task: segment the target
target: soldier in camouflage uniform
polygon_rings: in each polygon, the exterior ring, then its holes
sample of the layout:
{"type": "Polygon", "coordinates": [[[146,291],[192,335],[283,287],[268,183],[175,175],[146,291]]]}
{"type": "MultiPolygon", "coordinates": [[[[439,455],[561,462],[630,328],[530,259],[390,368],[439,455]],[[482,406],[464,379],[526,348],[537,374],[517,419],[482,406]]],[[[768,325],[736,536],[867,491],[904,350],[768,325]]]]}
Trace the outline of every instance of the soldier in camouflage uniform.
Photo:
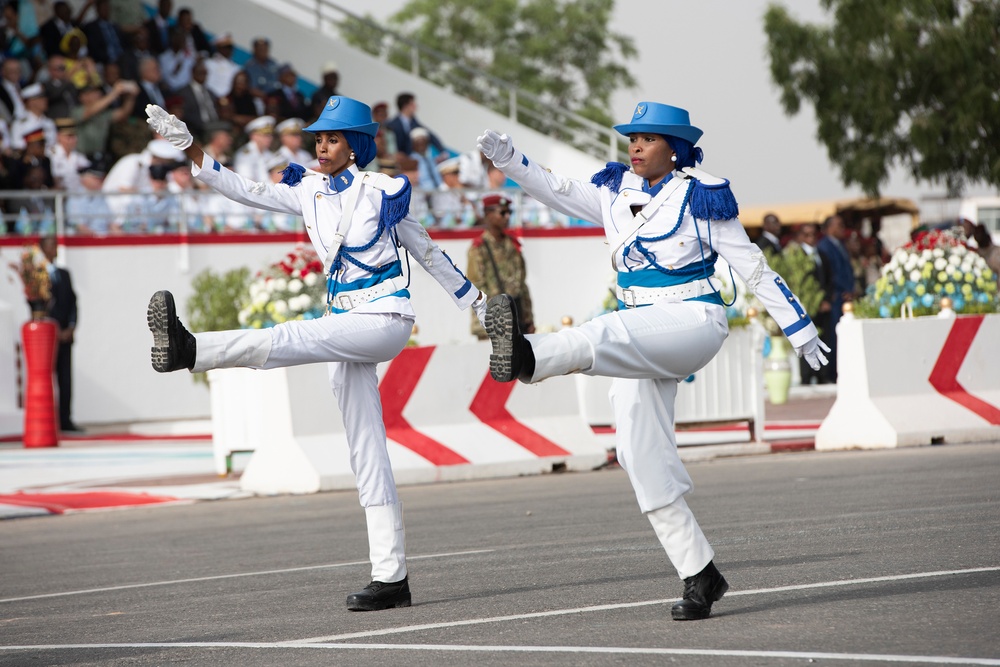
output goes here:
{"type": "MultiPolygon", "coordinates": [[[[534,332],[533,315],[530,295],[525,280],[526,274],[525,265],[519,242],[507,233],[511,210],[511,201],[502,195],[490,194],[483,196],[484,224],[486,229],[482,235],[474,241],[468,252],[467,277],[484,292],[490,295],[505,293],[514,298],[522,332],[534,332]]],[[[488,335],[478,319],[474,317],[470,331],[480,339],[487,339],[488,335]]]]}

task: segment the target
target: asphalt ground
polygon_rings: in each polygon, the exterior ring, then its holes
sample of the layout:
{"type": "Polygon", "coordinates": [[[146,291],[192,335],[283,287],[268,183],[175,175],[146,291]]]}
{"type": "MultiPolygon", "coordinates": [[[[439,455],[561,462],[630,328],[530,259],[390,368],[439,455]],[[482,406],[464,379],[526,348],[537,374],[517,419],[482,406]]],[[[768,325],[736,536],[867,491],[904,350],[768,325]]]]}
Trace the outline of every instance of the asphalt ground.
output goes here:
{"type": "Polygon", "coordinates": [[[1000,443],[861,452],[809,452],[726,458],[688,464],[697,489],[688,499],[716,551],[716,562],[732,585],[706,621],[673,622],[668,609],[683,589],[634,501],[625,473],[617,469],[403,488],[413,607],[362,614],[345,610],[344,597],[369,581],[364,516],[353,492],[233,500],[0,521],[0,665],[462,665],[601,665],[1000,664],[1000,443]]]}

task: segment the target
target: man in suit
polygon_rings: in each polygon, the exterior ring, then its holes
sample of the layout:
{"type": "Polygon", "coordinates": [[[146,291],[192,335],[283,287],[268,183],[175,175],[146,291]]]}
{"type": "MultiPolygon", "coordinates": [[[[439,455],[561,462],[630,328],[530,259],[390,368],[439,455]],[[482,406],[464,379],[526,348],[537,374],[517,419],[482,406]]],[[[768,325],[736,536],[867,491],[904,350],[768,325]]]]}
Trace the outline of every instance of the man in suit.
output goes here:
{"type": "Polygon", "coordinates": [[[849,254],[844,244],[847,234],[847,228],[842,218],[838,214],[827,218],[822,225],[823,237],[816,246],[821,257],[824,295],[824,300],[830,304],[829,317],[823,329],[822,339],[830,348],[829,358],[830,364],[823,369],[826,373],[825,381],[835,383],[837,379],[837,346],[836,327],[841,317],[844,303],[854,300],[855,278],[849,254]]]}
{"type": "Polygon", "coordinates": [[[180,89],[178,93],[182,100],[184,119],[193,135],[204,138],[206,127],[219,120],[217,98],[205,85],[207,77],[207,69],[204,60],[198,60],[193,67],[191,83],[180,89]]]}
{"type": "Polygon", "coordinates": [[[152,57],[142,58],[139,64],[139,90],[136,96],[135,104],[131,115],[145,122],[145,109],[148,104],[153,104],[166,107],[166,99],[167,92],[161,84],[162,76],[158,60],[152,57]]]}
{"type": "Polygon", "coordinates": [[[72,384],[71,351],[75,336],[75,329],[77,321],[77,299],[68,270],[54,265],[57,254],[57,242],[55,237],[50,236],[41,239],[39,246],[48,261],[52,295],[47,315],[57,321],[59,329],[55,372],[57,381],[60,424],[60,430],[64,432],[81,432],[80,428],[76,426],[71,417],[72,384]]]}
{"type": "Polygon", "coordinates": [[[212,47],[208,39],[200,25],[194,21],[192,10],[186,7],[182,7],[178,12],[177,19],[177,28],[185,35],[185,48],[194,53],[206,56],[211,55],[212,51],[212,47]]]}
{"type": "Polygon", "coordinates": [[[75,27],[70,6],[67,2],[60,0],[53,4],[54,16],[39,27],[39,35],[42,47],[47,57],[62,54],[61,43],[64,36],[75,27]]]}
{"type": "MultiPolygon", "coordinates": [[[[417,127],[424,127],[416,117],[417,103],[414,94],[404,92],[397,96],[398,115],[388,122],[387,126],[395,135],[398,152],[408,156],[413,152],[410,132],[417,127]]],[[[444,152],[444,146],[435,134],[429,130],[430,145],[438,152],[444,152]]]]}
{"type": "Polygon", "coordinates": [[[111,0],[97,0],[95,6],[97,18],[83,26],[87,41],[88,52],[95,62],[105,64],[118,61],[125,53],[125,37],[121,30],[110,20],[111,12],[111,0]]]}
{"type": "Polygon", "coordinates": [[[148,35],[148,43],[149,49],[154,55],[158,55],[164,51],[169,47],[169,32],[172,26],[172,21],[170,18],[173,6],[172,0],[159,0],[157,13],[144,24],[148,35]]]}
{"type": "Polygon", "coordinates": [[[779,219],[774,213],[768,213],[763,220],[763,227],[761,235],[755,241],[756,245],[767,255],[773,255],[780,254],[782,250],[780,239],[781,231],[781,224],[779,219]]]}
{"type": "Polygon", "coordinates": [[[279,71],[279,86],[271,92],[271,96],[276,102],[276,114],[279,120],[308,117],[310,113],[310,106],[304,96],[298,89],[298,80],[297,73],[291,65],[287,64],[281,67],[279,71]]]}

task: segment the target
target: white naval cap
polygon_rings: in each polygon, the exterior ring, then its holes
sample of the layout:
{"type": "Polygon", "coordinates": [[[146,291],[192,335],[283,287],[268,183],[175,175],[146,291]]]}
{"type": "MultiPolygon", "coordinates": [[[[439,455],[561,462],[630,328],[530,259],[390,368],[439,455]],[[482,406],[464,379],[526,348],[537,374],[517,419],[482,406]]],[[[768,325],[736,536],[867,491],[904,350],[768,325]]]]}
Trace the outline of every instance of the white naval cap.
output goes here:
{"type": "Polygon", "coordinates": [[[275,123],[274,117],[266,115],[254,119],[246,124],[245,129],[247,133],[257,131],[267,133],[273,132],[275,123]]]}
{"type": "Polygon", "coordinates": [[[265,161],[265,167],[269,172],[277,169],[286,167],[289,163],[288,159],[280,153],[276,152],[268,156],[265,161]]]}
{"type": "Polygon", "coordinates": [[[296,133],[300,133],[305,125],[305,123],[302,119],[296,118],[291,118],[282,122],[276,126],[276,131],[280,134],[284,134],[288,133],[292,134],[296,133]]]}
{"type": "Polygon", "coordinates": [[[184,153],[164,139],[158,139],[150,141],[147,145],[147,148],[152,156],[162,159],[178,161],[183,161],[185,157],[184,153]]]}
{"type": "Polygon", "coordinates": [[[430,138],[430,132],[426,129],[422,127],[414,127],[409,133],[410,139],[414,140],[422,138],[430,138]]]}
{"type": "Polygon", "coordinates": [[[21,90],[21,97],[24,101],[30,98],[39,97],[44,95],[44,90],[42,84],[38,83],[34,83],[25,87],[21,90]]]}
{"type": "Polygon", "coordinates": [[[339,72],[338,66],[335,62],[331,61],[327,61],[322,67],[321,71],[321,75],[324,75],[336,72],[339,72]]]}
{"type": "Polygon", "coordinates": [[[441,162],[437,165],[437,169],[440,174],[457,173],[460,168],[460,161],[458,157],[452,157],[441,162]]]}

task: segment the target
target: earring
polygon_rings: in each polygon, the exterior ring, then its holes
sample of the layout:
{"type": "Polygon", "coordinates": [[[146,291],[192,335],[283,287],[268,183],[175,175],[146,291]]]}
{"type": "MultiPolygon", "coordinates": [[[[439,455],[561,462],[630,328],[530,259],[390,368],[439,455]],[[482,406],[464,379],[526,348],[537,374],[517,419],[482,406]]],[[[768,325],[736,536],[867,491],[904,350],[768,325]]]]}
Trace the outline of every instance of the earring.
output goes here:
{"type": "Polygon", "coordinates": [[[674,162],[678,161],[677,160],[677,156],[676,155],[672,155],[671,157],[671,161],[674,162]]]}
{"type": "Polygon", "coordinates": [[[349,159],[354,160],[356,159],[355,153],[352,151],[350,154],[349,159]]]}

